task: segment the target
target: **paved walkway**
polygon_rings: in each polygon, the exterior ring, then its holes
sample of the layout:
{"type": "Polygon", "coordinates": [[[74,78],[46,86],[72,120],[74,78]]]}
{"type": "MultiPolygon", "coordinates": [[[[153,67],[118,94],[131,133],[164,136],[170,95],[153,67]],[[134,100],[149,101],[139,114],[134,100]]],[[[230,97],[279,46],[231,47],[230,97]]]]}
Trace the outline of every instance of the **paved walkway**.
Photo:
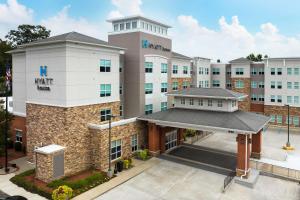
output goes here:
{"type": "MultiPolygon", "coordinates": [[[[118,186],[124,183],[148,169],[161,162],[160,161],[160,160],[154,157],[147,161],[141,161],[134,159],[133,161],[134,167],[127,171],[122,172],[116,177],[107,182],[100,185],[80,195],[76,196],[73,200],[86,200],[93,199],[101,195],[118,186]]],[[[126,200],[125,199],[121,197],[117,198],[126,200]]]]}
{"type": "Polygon", "coordinates": [[[20,170],[15,173],[13,173],[5,175],[0,175],[0,185],[1,191],[11,196],[16,195],[20,195],[30,200],[47,200],[43,197],[39,196],[39,195],[28,192],[22,188],[12,183],[9,179],[18,174],[28,170],[34,168],[34,165],[28,163],[25,157],[23,157],[10,162],[12,163],[16,163],[20,168],[20,170]]]}

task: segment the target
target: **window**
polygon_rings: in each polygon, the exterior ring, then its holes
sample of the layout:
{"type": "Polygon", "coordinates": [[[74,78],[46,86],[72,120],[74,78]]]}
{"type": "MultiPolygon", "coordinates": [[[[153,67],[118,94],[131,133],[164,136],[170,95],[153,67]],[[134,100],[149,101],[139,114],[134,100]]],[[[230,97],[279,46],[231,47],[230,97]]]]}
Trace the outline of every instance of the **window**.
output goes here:
{"type": "Polygon", "coordinates": [[[121,139],[117,140],[115,140],[111,142],[111,160],[114,160],[121,157],[122,152],[121,139]]]}
{"type": "Polygon", "coordinates": [[[100,111],[100,119],[101,121],[105,121],[109,120],[109,118],[111,115],[111,109],[104,109],[100,111]]]}
{"type": "Polygon", "coordinates": [[[287,89],[292,89],[292,82],[287,82],[287,89]]]}
{"type": "Polygon", "coordinates": [[[192,105],[194,105],[194,99],[190,98],[189,100],[189,104],[192,105]]]}
{"type": "Polygon", "coordinates": [[[244,88],[244,82],[240,80],[236,80],[238,81],[235,81],[235,87],[238,88],[244,88]]]}
{"type": "Polygon", "coordinates": [[[169,66],[165,63],[161,63],[161,73],[167,73],[168,67],[169,66]]]}
{"type": "Polygon", "coordinates": [[[139,135],[135,134],[131,136],[131,148],[132,152],[134,152],[138,150],[138,136],[139,135]]]}
{"type": "Polygon", "coordinates": [[[255,81],[251,81],[251,88],[257,88],[257,82],[255,81]]]}
{"type": "Polygon", "coordinates": [[[256,75],[257,73],[257,68],[253,68],[255,67],[251,68],[251,75],[256,75]]]}
{"type": "Polygon", "coordinates": [[[112,61],[108,60],[101,59],[100,62],[100,72],[110,72],[111,70],[111,62],[112,61]]]}
{"type": "Polygon", "coordinates": [[[292,75],[292,68],[287,68],[287,75],[292,75]]]}
{"type": "Polygon", "coordinates": [[[119,90],[119,94],[122,95],[123,91],[122,85],[120,85],[119,90]]]}
{"type": "Polygon", "coordinates": [[[220,107],[224,106],[223,105],[223,104],[222,100],[218,100],[217,106],[220,107]]]}
{"type": "Polygon", "coordinates": [[[124,30],[124,23],[121,23],[120,26],[120,30],[124,30]]]}
{"type": "Polygon", "coordinates": [[[294,96],[294,104],[299,104],[299,96],[294,96]]]}
{"type": "Polygon", "coordinates": [[[132,23],[128,22],[126,24],[126,30],[129,30],[131,28],[131,24],[132,23]]]}
{"type": "Polygon", "coordinates": [[[299,82],[294,82],[294,89],[299,89],[299,82]]]}
{"type": "Polygon", "coordinates": [[[294,68],[294,75],[299,75],[299,68],[294,68]]]}
{"type": "Polygon", "coordinates": [[[258,100],[260,101],[264,101],[264,95],[260,94],[259,96],[258,94],[258,100]]]}
{"type": "Polygon", "coordinates": [[[201,76],[204,72],[204,68],[203,67],[199,67],[199,74],[201,74],[201,76]]]}
{"type": "Polygon", "coordinates": [[[106,97],[111,96],[111,84],[100,84],[100,97],[106,97]]]}
{"type": "Polygon", "coordinates": [[[244,73],[244,69],[242,68],[236,68],[235,71],[236,71],[236,75],[243,75],[244,73]]]}
{"type": "Polygon", "coordinates": [[[219,75],[220,73],[220,68],[212,68],[212,74],[215,75],[219,75]]]}
{"type": "Polygon", "coordinates": [[[16,140],[14,141],[19,142],[23,143],[22,142],[22,131],[18,130],[16,130],[16,140]]]}
{"type": "Polygon", "coordinates": [[[228,74],[226,75],[231,75],[231,69],[228,69],[226,73],[228,74]]]}
{"type": "Polygon", "coordinates": [[[275,81],[271,81],[271,89],[275,89],[276,88],[276,84],[275,81]]]}
{"type": "Polygon", "coordinates": [[[184,105],[185,105],[185,98],[181,98],[181,104],[184,105]]]}
{"type": "Polygon", "coordinates": [[[163,93],[167,92],[167,87],[168,87],[167,83],[161,83],[161,92],[163,93]]]}
{"type": "Polygon", "coordinates": [[[294,126],[299,127],[299,117],[298,116],[294,116],[293,118],[293,122],[294,126]]]}
{"type": "Polygon", "coordinates": [[[213,82],[212,86],[215,87],[220,87],[220,81],[218,80],[213,80],[213,82]]]}
{"type": "Polygon", "coordinates": [[[209,81],[207,80],[205,80],[205,88],[208,88],[209,86],[209,81]]]}
{"type": "Polygon", "coordinates": [[[277,102],[280,103],[282,102],[282,96],[281,95],[277,95],[277,102]]]}
{"type": "Polygon", "coordinates": [[[151,104],[147,104],[149,105],[145,105],[145,112],[146,116],[147,114],[151,114],[153,111],[153,105],[151,104]]]}
{"type": "Polygon", "coordinates": [[[178,72],[178,65],[173,65],[173,69],[172,72],[173,74],[177,74],[178,72]]]}
{"type": "Polygon", "coordinates": [[[270,115],[271,119],[270,122],[274,123],[276,118],[275,115],[270,115]]]}
{"type": "Polygon", "coordinates": [[[231,82],[232,81],[228,80],[226,82],[227,87],[230,88],[232,87],[231,82]]]}
{"type": "Polygon", "coordinates": [[[276,117],[277,121],[277,124],[282,124],[282,116],[281,115],[277,115],[276,117]]]}
{"type": "Polygon", "coordinates": [[[275,75],[275,68],[271,68],[271,75],[275,75]]]}
{"type": "Polygon", "coordinates": [[[212,106],[212,100],[208,100],[208,106],[212,106]]]}
{"type": "Polygon", "coordinates": [[[257,95],[256,94],[252,94],[251,97],[252,102],[253,101],[257,101],[257,95]]]}
{"type": "Polygon", "coordinates": [[[282,89],[282,83],[283,82],[279,81],[277,83],[277,89],[282,89]]]}
{"type": "Polygon", "coordinates": [[[153,83],[145,83],[145,94],[152,94],[153,92],[153,83]]]}
{"type": "Polygon", "coordinates": [[[208,75],[209,73],[209,68],[205,68],[205,74],[208,75]]]}
{"type": "Polygon", "coordinates": [[[287,103],[291,104],[292,102],[292,96],[287,96],[287,103]]]}
{"type": "Polygon", "coordinates": [[[120,104],[119,111],[120,116],[123,116],[123,106],[121,105],[120,104]]]}
{"type": "Polygon", "coordinates": [[[282,68],[277,68],[277,75],[282,75],[282,68]]]}
{"type": "Polygon", "coordinates": [[[172,85],[172,90],[177,91],[178,89],[178,82],[176,81],[177,82],[173,82],[172,85]]]}
{"type": "Polygon", "coordinates": [[[236,101],[232,101],[232,107],[236,107],[237,104],[236,101]]]}
{"type": "Polygon", "coordinates": [[[153,63],[151,62],[145,62],[145,73],[152,73],[153,71],[153,63]]]}
{"type": "Polygon", "coordinates": [[[204,86],[204,81],[199,81],[199,88],[203,88],[204,86]]]}
{"type": "Polygon", "coordinates": [[[259,88],[264,88],[264,82],[259,82],[259,88]]]}
{"type": "Polygon", "coordinates": [[[167,110],[167,102],[161,102],[161,111],[163,111],[167,110]]]}
{"type": "Polygon", "coordinates": [[[114,24],[114,31],[118,31],[119,25],[118,24],[114,24]]]}
{"type": "Polygon", "coordinates": [[[275,99],[275,95],[271,95],[271,99],[270,97],[271,102],[275,102],[276,100],[275,99]]]}
{"type": "Polygon", "coordinates": [[[183,66],[183,74],[188,74],[188,66],[183,66]]]}
{"type": "Polygon", "coordinates": [[[183,89],[184,89],[188,88],[189,82],[185,81],[184,81],[182,85],[183,89]]]}
{"type": "Polygon", "coordinates": [[[203,106],[203,99],[198,99],[198,104],[199,106],[203,106]]]}
{"type": "Polygon", "coordinates": [[[168,150],[176,146],[177,146],[177,131],[171,131],[173,132],[166,133],[165,140],[165,150],[168,150]]]}
{"type": "Polygon", "coordinates": [[[149,25],[149,28],[151,32],[152,30],[152,25],[149,25]]]}
{"type": "Polygon", "coordinates": [[[264,75],[264,68],[259,68],[259,75],[264,75]]]}
{"type": "Polygon", "coordinates": [[[136,29],[137,27],[137,21],[133,21],[132,24],[132,29],[136,29]]]}
{"type": "Polygon", "coordinates": [[[146,30],[148,30],[149,26],[148,22],[147,24],[146,22],[146,30]]]}

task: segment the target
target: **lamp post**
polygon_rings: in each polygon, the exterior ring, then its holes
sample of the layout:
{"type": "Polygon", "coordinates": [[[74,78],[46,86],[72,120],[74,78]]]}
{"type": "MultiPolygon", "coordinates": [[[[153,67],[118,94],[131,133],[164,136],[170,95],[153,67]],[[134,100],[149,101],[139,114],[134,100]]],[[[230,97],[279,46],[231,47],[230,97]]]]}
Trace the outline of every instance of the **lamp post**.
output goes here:
{"type": "Polygon", "coordinates": [[[108,149],[109,165],[108,171],[107,173],[108,177],[112,178],[110,177],[112,177],[113,173],[111,169],[111,119],[117,117],[115,116],[111,114],[111,115],[108,116],[109,122],[109,139],[108,143],[109,143],[108,149]]]}
{"type": "Polygon", "coordinates": [[[288,120],[287,118],[288,127],[287,131],[288,133],[288,137],[286,145],[283,147],[285,150],[291,150],[295,149],[291,146],[290,141],[290,106],[289,104],[285,104],[286,107],[287,105],[288,111],[288,120]]]}

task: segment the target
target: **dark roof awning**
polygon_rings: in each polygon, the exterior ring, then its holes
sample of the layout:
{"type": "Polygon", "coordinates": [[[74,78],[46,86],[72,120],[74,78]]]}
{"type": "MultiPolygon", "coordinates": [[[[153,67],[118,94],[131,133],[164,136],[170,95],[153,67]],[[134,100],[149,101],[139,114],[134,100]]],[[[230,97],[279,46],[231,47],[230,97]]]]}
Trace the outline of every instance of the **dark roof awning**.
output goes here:
{"type": "Polygon", "coordinates": [[[250,112],[244,112],[239,110],[234,112],[227,112],[209,111],[188,109],[178,108],[172,108],[165,111],[157,112],[152,114],[141,116],[136,119],[146,121],[159,125],[164,126],[168,126],[180,128],[184,128],[200,130],[211,130],[232,131],[243,134],[250,133],[255,134],[265,127],[269,121],[271,117],[250,112]]]}

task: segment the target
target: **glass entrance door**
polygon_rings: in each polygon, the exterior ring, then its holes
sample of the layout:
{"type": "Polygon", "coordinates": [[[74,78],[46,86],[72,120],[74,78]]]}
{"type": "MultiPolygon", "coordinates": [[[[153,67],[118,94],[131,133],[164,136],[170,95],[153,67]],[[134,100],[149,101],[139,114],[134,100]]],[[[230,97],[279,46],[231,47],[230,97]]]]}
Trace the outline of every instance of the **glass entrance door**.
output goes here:
{"type": "Polygon", "coordinates": [[[166,133],[165,140],[165,149],[166,151],[172,148],[177,146],[177,130],[176,130],[166,133]]]}

